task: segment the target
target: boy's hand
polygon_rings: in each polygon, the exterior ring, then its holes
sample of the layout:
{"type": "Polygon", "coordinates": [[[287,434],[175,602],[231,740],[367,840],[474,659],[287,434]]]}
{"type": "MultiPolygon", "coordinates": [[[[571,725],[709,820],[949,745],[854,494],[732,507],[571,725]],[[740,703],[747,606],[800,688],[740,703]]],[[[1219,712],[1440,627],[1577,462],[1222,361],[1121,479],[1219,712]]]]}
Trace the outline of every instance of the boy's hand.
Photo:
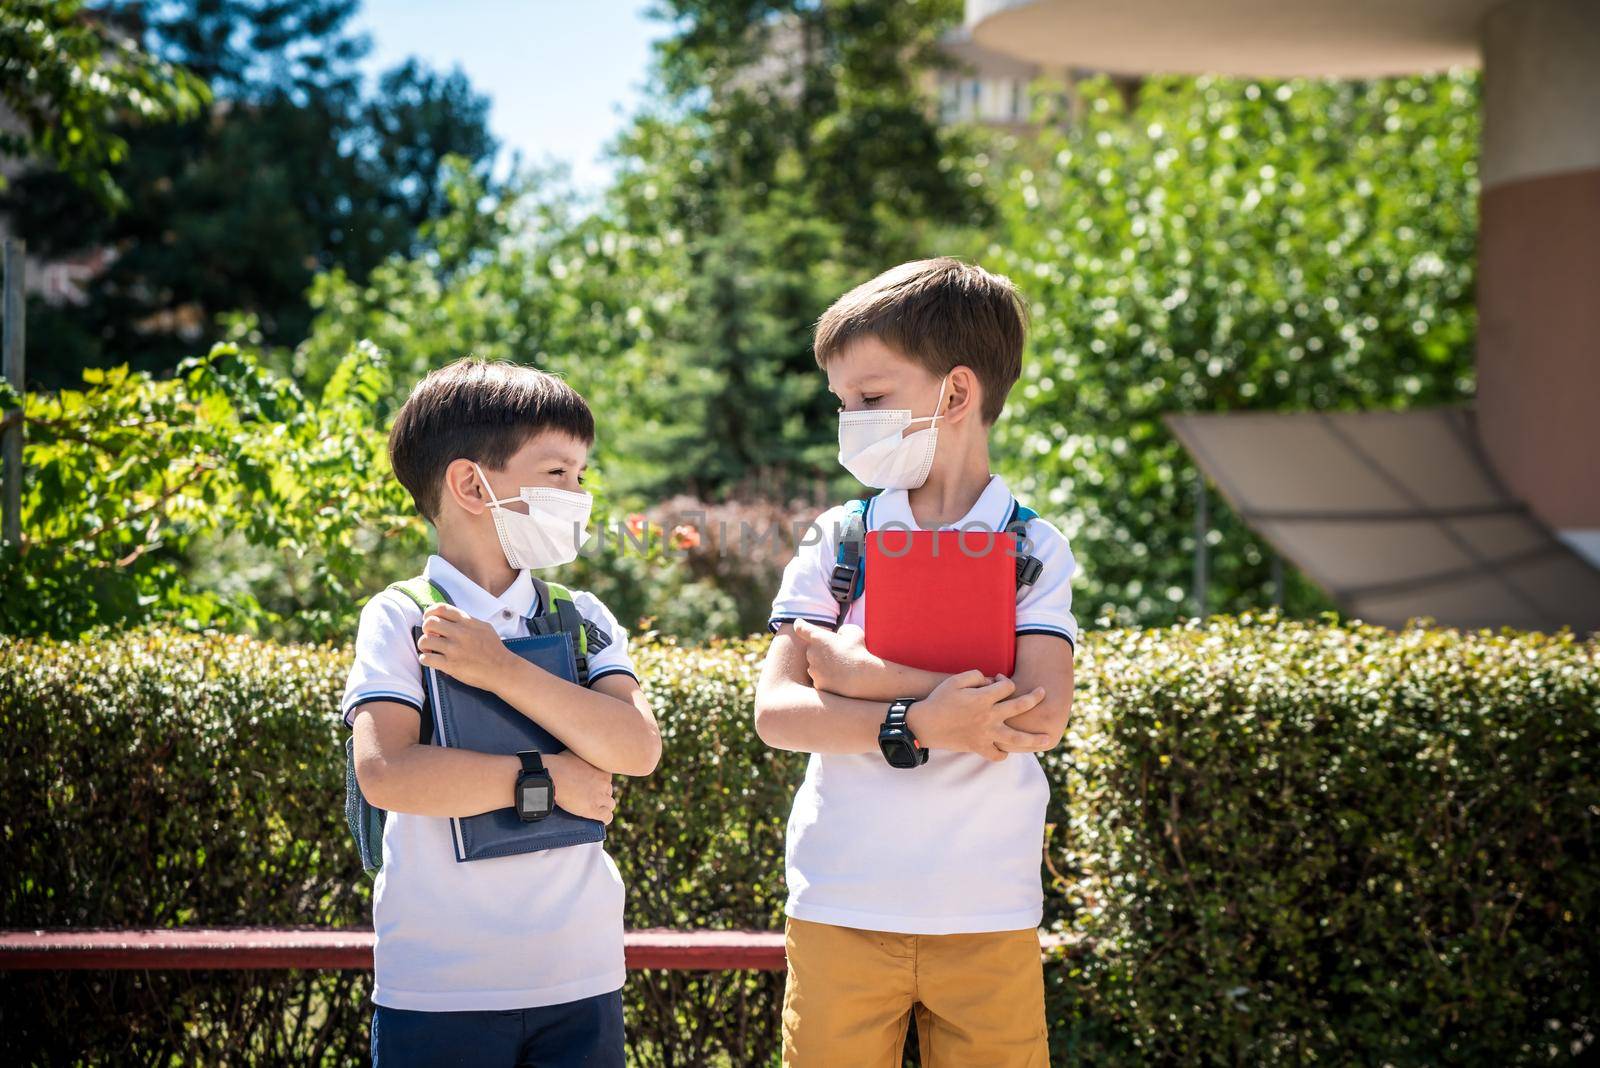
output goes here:
{"type": "Polygon", "coordinates": [[[1034,708],[1046,694],[1042,687],[1017,695],[1015,684],[1002,675],[992,682],[979,671],[970,670],[947,678],[927,698],[912,705],[907,717],[908,724],[923,747],[971,752],[991,761],[1003,760],[1010,752],[1035,752],[1051,749],[1054,741],[1047,735],[1020,731],[1006,725],[1005,720],[1034,708]]]}
{"type": "Polygon", "coordinates": [[[843,625],[835,633],[801,618],[793,623],[793,632],[801,640],[806,655],[808,672],[815,688],[846,696],[859,696],[872,692],[873,688],[865,684],[870,673],[885,670],[885,661],[866,650],[863,629],[852,624],[843,625]]]}
{"type": "Polygon", "coordinates": [[[614,816],[615,802],[611,775],[567,751],[545,756],[543,762],[552,779],[556,805],[574,816],[599,820],[604,824],[609,824],[614,816]]]}
{"type": "Polygon", "coordinates": [[[509,662],[521,660],[507,650],[491,624],[474,618],[454,605],[434,605],[426,610],[422,626],[423,635],[418,644],[421,665],[442,671],[466,685],[493,691],[496,685],[504,680],[509,662]]]}

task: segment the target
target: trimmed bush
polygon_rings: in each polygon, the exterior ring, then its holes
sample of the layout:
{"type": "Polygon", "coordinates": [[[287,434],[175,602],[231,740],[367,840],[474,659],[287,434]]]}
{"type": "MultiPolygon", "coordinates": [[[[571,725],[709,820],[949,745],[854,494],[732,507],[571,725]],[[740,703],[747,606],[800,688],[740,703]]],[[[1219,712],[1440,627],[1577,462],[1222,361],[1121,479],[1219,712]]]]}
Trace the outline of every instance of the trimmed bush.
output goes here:
{"type": "MultiPolygon", "coordinates": [[[[369,888],[343,822],[336,709],[349,663],[347,652],[326,647],[273,645],[239,637],[153,630],[106,632],[81,643],[0,639],[0,799],[6,816],[0,851],[0,922],[5,927],[127,927],[370,924],[369,888]]],[[[29,1064],[112,1063],[362,1063],[371,976],[361,973],[106,973],[0,973],[0,1023],[11,1056],[29,1064]]]]}
{"type": "MultiPolygon", "coordinates": [[[[1066,744],[1045,761],[1056,788],[1049,827],[1047,924],[1068,934],[1074,948],[1046,969],[1055,1059],[1104,1065],[1281,1063],[1554,1064],[1593,1053],[1599,1001],[1600,644],[1570,638],[1219,619],[1199,627],[1103,633],[1084,643],[1076,711],[1066,744]]],[[[366,924],[369,891],[342,825],[340,731],[334,710],[348,665],[346,649],[141,630],[70,643],[0,639],[1,922],[5,927],[366,924]]],[[[751,730],[750,697],[766,642],[755,639],[694,648],[644,641],[636,653],[662,724],[668,754],[655,777],[622,785],[611,847],[628,885],[630,926],[775,927],[781,922],[783,824],[805,758],[766,750],[751,730]]],[[[15,1059],[28,1063],[154,1061],[358,1063],[364,1059],[370,977],[359,973],[19,973],[0,976],[0,1024],[15,1059]]],[[[626,986],[632,1059],[644,1065],[769,1064],[776,1054],[781,975],[634,973],[626,986]]]]}
{"type": "Polygon", "coordinates": [[[1050,975],[1056,1053],[1071,1063],[1491,1065],[1566,1063],[1593,1049],[1600,1020],[1600,643],[1548,636],[1308,625],[1247,618],[1165,630],[1114,632],[1086,644],[1069,743],[1047,760],[1055,782],[1052,918],[1093,949],[1050,975]]]}
{"type": "MultiPolygon", "coordinates": [[[[336,709],[349,666],[348,649],[263,643],[243,637],[146,630],[103,634],[82,643],[0,639],[0,802],[6,812],[0,846],[0,927],[370,925],[370,888],[344,826],[342,731],[336,709]]],[[[751,730],[750,699],[764,641],[684,649],[646,642],[637,651],[637,664],[654,685],[666,748],[677,757],[652,779],[620,783],[620,804],[609,847],[625,877],[630,926],[769,928],[781,923],[783,830],[789,796],[805,758],[766,750],[751,730]]],[[[130,1061],[364,1063],[371,977],[365,973],[0,973],[0,1029],[27,1063],[130,1061]]],[[[750,973],[633,973],[626,989],[632,1061],[644,1065],[763,1064],[775,1056],[782,976],[750,973]]]]}

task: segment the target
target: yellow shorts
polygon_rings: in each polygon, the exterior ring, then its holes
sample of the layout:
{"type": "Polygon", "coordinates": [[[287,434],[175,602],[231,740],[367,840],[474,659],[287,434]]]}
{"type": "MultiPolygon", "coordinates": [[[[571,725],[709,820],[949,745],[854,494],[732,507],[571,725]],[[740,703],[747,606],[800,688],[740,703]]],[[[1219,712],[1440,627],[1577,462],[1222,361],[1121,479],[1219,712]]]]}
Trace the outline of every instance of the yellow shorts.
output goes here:
{"type": "Polygon", "coordinates": [[[783,1015],[783,1065],[787,1068],[898,1068],[911,1014],[915,1012],[923,1068],[1049,1068],[1040,944],[1036,929],[977,934],[911,935],[853,929],[789,918],[785,926],[788,963],[783,1015]]]}

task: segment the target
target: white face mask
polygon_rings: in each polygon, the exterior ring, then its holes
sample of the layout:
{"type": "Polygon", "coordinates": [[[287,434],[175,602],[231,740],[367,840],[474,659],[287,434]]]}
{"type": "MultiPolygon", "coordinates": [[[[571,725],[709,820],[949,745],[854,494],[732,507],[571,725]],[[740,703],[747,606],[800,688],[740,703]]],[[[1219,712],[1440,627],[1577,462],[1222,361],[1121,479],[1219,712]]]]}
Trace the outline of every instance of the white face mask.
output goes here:
{"type": "MultiPolygon", "coordinates": [[[[593,500],[591,494],[548,487],[521,487],[517,497],[490,500],[497,532],[509,565],[517,570],[558,566],[573,561],[588,536],[588,526],[593,500]],[[529,508],[526,514],[507,508],[504,504],[518,500],[525,502],[529,508]]],[[[474,461],[473,466],[486,489],[493,492],[481,468],[474,461]]]]}
{"type": "Polygon", "coordinates": [[[839,413],[839,463],[865,486],[885,489],[912,489],[920,487],[928,477],[936,451],[939,414],[948,375],[942,381],[934,416],[914,417],[910,410],[871,410],[839,413]],[[903,431],[914,422],[929,422],[929,427],[903,436],[903,431]]]}

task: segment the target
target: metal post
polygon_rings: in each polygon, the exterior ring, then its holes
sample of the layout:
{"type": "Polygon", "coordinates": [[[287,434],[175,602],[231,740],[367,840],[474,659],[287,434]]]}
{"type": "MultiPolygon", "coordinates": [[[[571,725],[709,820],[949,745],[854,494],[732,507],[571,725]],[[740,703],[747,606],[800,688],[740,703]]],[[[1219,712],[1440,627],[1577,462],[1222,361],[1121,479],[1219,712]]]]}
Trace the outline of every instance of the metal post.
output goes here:
{"type": "Polygon", "coordinates": [[[1283,608],[1285,591],[1284,586],[1285,581],[1283,559],[1277,552],[1272,552],[1270,570],[1273,595],[1273,604],[1279,609],[1283,608]]]}
{"type": "Polygon", "coordinates": [[[1209,549],[1207,538],[1209,528],[1208,499],[1204,473],[1196,469],[1194,479],[1195,517],[1195,549],[1193,582],[1194,612],[1195,618],[1206,617],[1209,573],[1209,549]]]}
{"type": "MultiPolygon", "coordinates": [[[[22,240],[8,238],[4,241],[3,320],[3,371],[5,378],[19,393],[23,391],[25,376],[25,244],[22,240]]],[[[0,539],[6,544],[21,546],[21,497],[23,424],[20,411],[15,411],[15,420],[0,436],[0,476],[3,480],[3,516],[0,520],[0,539]]],[[[14,411],[6,411],[5,417],[10,418],[14,411]]]]}

